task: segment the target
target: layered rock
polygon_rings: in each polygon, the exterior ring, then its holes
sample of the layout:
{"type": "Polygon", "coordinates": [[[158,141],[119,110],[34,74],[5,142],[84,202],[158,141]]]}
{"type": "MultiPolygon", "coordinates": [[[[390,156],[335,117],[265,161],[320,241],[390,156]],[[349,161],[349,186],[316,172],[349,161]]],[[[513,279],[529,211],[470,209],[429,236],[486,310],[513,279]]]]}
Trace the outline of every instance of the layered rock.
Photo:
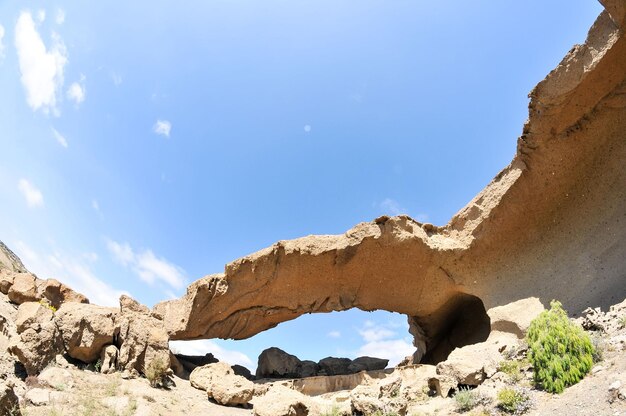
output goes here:
{"type": "Polygon", "coordinates": [[[405,216],[383,217],[371,222],[359,224],[344,234],[312,236],[277,243],[272,246],[228,264],[223,273],[211,275],[194,282],[182,299],[164,302],[154,308],[163,316],[172,339],[224,338],[243,339],[306,313],[340,311],[356,307],[365,310],[381,309],[407,314],[416,333],[416,347],[425,349],[415,356],[417,361],[440,362],[455,348],[487,339],[489,322],[483,310],[533,295],[546,305],[553,297],[561,300],[567,309],[578,313],[588,304],[608,306],[626,295],[623,279],[626,264],[621,253],[626,252],[626,168],[626,41],[623,36],[624,8],[619,0],[603,0],[606,9],[592,26],[585,44],[575,46],[557,67],[530,94],[529,117],[518,140],[517,152],[511,164],[501,171],[486,188],[443,227],[421,223],[405,216]],[[462,332],[469,324],[481,330],[462,332]],[[463,312],[482,309],[482,314],[463,312]]]}
{"type": "Polygon", "coordinates": [[[253,397],[254,391],[254,384],[250,381],[243,377],[235,374],[234,370],[226,363],[218,362],[195,368],[190,375],[189,379],[192,386],[207,392],[208,398],[213,399],[218,403],[223,405],[230,406],[247,405],[253,397]]]}

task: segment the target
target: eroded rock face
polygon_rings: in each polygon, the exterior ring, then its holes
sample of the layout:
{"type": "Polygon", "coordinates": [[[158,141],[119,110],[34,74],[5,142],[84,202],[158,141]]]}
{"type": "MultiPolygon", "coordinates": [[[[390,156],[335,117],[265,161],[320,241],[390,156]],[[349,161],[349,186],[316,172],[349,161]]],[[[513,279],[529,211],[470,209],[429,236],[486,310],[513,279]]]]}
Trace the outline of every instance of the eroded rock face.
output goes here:
{"type": "Polygon", "coordinates": [[[113,344],[116,331],[115,320],[118,312],[116,308],[99,307],[95,305],[69,302],[64,304],[56,313],[55,319],[62,336],[65,349],[70,357],[80,360],[86,363],[91,363],[100,357],[102,349],[107,345],[113,344]]]}
{"type": "Polygon", "coordinates": [[[36,375],[55,359],[56,355],[63,352],[63,342],[59,331],[54,321],[53,312],[49,307],[38,302],[27,302],[20,305],[17,315],[16,324],[17,330],[19,337],[15,337],[10,340],[9,351],[18,358],[25,368],[29,375],[36,375]]]}
{"type": "Polygon", "coordinates": [[[530,94],[529,117],[518,140],[517,152],[511,164],[501,171],[485,189],[443,227],[420,223],[406,216],[384,217],[356,226],[342,235],[318,235],[281,242],[228,264],[223,273],[210,275],[192,284],[183,298],[156,305],[173,339],[222,338],[243,339],[306,313],[347,310],[354,307],[366,310],[381,309],[405,314],[423,330],[424,339],[417,340],[427,349],[416,358],[439,362],[454,348],[470,343],[460,335],[451,336],[447,317],[456,315],[450,300],[467,293],[483,301],[485,309],[535,295],[544,305],[556,297],[575,314],[589,304],[607,306],[626,295],[623,277],[626,273],[626,263],[621,253],[626,252],[626,185],[626,41],[623,34],[624,8],[621,0],[603,0],[606,10],[597,18],[584,45],[576,45],[556,68],[530,94]]]}
{"type": "Polygon", "coordinates": [[[150,313],[149,309],[126,295],[122,295],[120,299],[120,312],[116,319],[116,324],[119,328],[119,339],[120,347],[118,359],[118,367],[130,371],[134,370],[142,374],[147,365],[154,360],[159,360],[168,369],[170,364],[169,337],[164,328],[164,323],[156,316],[150,313]]]}

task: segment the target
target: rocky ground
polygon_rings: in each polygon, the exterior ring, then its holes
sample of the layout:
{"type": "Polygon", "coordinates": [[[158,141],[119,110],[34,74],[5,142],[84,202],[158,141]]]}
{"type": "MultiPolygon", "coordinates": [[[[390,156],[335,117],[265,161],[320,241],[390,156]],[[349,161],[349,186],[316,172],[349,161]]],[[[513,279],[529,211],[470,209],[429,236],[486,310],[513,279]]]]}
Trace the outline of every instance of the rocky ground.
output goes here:
{"type": "Polygon", "coordinates": [[[476,416],[508,414],[498,407],[497,393],[506,387],[524,390],[529,397],[527,415],[626,415],[626,301],[614,306],[607,312],[589,309],[576,319],[590,334],[600,354],[591,372],[580,382],[556,396],[533,387],[532,369],[525,358],[524,334],[530,322],[543,308],[536,299],[531,298],[489,311],[493,330],[487,341],[457,349],[445,361],[436,365],[410,365],[393,369],[360,372],[355,374],[275,380],[267,379],[252,381],[240,376],[226,363],[213,363],[196,367],[187,380],[173,375],[166,387],[154,388],[146,378],[130,372],[101,373],[103,363],[91,364],[71,363],[59,354],[39,374],[27,376],[23,367],[17,366],[8,354],[2,355],[2,366],[0,404],[13,403],[12,407],[4,407],[3,415],[94,415],[117,416],[146,415],[246,415],[269,416],[332,415],[433,415],[466,414],[476,416]],[[458,393],[462,388],[468,388],[477,403],[472,409],[461,411],[458,393]],[[6,386],[16,395],[12,400],[6,386]]]}

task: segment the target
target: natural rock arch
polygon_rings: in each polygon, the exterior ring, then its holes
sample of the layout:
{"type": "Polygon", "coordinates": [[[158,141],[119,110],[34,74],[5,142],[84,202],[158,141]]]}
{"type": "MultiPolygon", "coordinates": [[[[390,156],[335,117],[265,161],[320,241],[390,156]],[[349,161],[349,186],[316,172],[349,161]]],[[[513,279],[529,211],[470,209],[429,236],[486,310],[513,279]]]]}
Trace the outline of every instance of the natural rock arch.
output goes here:
{"type": "MultiPolygon", "coordinates": [[[[626,260],[626,148],[626,42],[623,36],[625,10],[621,1],[604,0],[606,9],[592,26],[585,44],[575,46],[559,65],[530,93],[529,118],[524,126],[513,161],[495,177],[493,181],[443,227],[420,223],[406,216],[382,217],[372,222],[359,224],[342,235],[309,236],[279,243],[226,265],[224,273],[207,276],[191,284],[183,298],[158,304],[154,311],[164,317],[171,339],[228,338],[243,339],[306,313],[338,311],[355,307],[365,310],[381,309],[408,315],[417,344],[425,344],[428,360],[436,361],[450,343],[450,317],[459,316],[459,304],[476,311],[477,299],[488,308],[531,296],[538,296],[545,304],[555,297],[575,313],[587,305],[608,305],[625,297],[626,260]]],[[[481,327],[480,320],[470,321],[481,327]]]]}

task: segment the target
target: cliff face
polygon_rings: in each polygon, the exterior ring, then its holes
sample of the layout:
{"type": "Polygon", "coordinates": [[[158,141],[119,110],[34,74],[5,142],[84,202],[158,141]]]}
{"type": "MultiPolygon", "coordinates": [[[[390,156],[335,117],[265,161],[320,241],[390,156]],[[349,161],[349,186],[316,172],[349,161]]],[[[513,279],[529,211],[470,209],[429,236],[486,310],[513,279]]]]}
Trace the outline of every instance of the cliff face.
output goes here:
{"type": "Polygon", "coordinates": [[[207,276],[193,283],[182,298],[157,304],[154,311],[164,317],[171,339],[224,338],[243,339],[306,313],[337,311],[355,307],[365,310],[381,309],[406,314],[420,351],[415,358],[438,362],[453,347],[485,339],[490,329],[485,309],[535,295],[545,304],[555,297],[574,313],[589,305],[609,305],[623,299],[626,294],[626,85],[626,41],[623,36],[626,7],[621,0],[603,0],[606,9],[591,28],[585,44],[575,46],[562,61],[530,94],[529,114],[513,161],[493,181],[443,227],[420,223],[406,216],[379,219],[357,225],[343,235],[309,236],[279,243],[226,265],[224,273],[207,276]]]}

